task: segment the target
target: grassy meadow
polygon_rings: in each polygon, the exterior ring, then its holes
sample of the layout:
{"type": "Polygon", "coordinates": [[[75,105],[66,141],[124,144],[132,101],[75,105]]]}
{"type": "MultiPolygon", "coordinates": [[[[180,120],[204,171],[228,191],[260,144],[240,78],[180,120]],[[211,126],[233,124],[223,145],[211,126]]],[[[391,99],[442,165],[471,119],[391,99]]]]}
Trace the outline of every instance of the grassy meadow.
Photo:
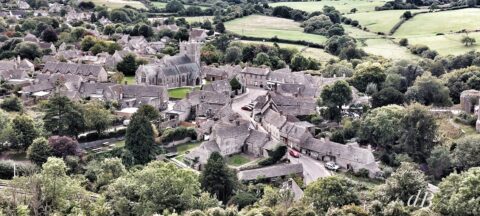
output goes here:
{"type": "Polygon", "coordinates": [[[213,21],[214,16],[195,16],[191,17],[182,17],[180,18],[185,18],[185,19],[188,23],[199,22],[205,22],[203,21],[208,20],[213,21]]]}
{"type": "Polygon", "coordinates": [[[349,13],[352,8],[356,8],[357,12],[361,12],[374,11],[375,6],[380,6],[384,5],[386,1],[380,0],[324,0],[320,1],[316,1],[294,2],[279,2],[268,4],[273,7],[280,6],[287,6],[292,8],[301,10],[309,12],[317,11],[321,11],[324,6],[332,6],[342,13],[349,13]]]}
{"type": "Polygon", "coordinates": [[[391,40],[386,38],[379,38],[375,39],[366,39],[360,43],[360,47],[362,47],[364,51],[370,54],[381,56],[385,58],[392,59],[419,59],[419,57],[411,53],[406,47],[402,47],[395,43],[391,40]]]}
{"type": "Polygon", "coordinates": [[[394,36],[399,37],[405,36],[422,35],[434,35],[440,33],[450,33],[457,32],[463,30],[475,30],[480,29],[480,25],[478,22],[480,19],[480,9],[476,8],[469,8],[467,9],[446,11],[431,13],[420,14],[414,17],[406,22],[395,32],[394,36]]]}
{"type": "MultiPolygon", "coordinates": [[[[426,45],[432,49],[437,51],[442,55],[447,55],[451,54],[456,55],[462,54],[471,51],[480,50],[480,35],[479,31],[474,33],[469,33],[468,36],[476,39],[477,43],[473,45],[468,47],[463,44],[460,40],[467,34],[449,34],[441,35],[421,36],[417,36],[407,37],[410,44],[421,44],[426,45]]],[[[398,37],[397,40],[398,40],[402,37],[398,37]]]]}
{"type": "Polygon", "coordinates": [[[254,37],[269,38],[276,36],[281,39],[296,40],[303,40],[316,43],[322,44],[327,40],[324,36],[312,34],[304,33],[302,28],[299,22],[294,22],[293,20],[281,18],[258,15],[253,15],[233,20],[225,23],[225,24],[227,30],[237,34],[254,37]]]}
{"type": "Polygon", "coordinates": [[[146,9],[146,6],[142,3],[140,1],[118,0],[92,0],[93,3],[95,3],[95,5],[103,5],[107,7],[112,9],[121,8],[127,5],[131,6],[138,9],[146,9]]]}
{"type": "Polygon", "coordinates": [[[399,22],[402,15],[406,10],[386,10],[384,11],[377,11],[361,13],[349,14],[345,16],[348,17],[359,22],[362,27],[366,27],[372,32],[379,32],[388,33],[392,28],[395,24],[399,22]]]}

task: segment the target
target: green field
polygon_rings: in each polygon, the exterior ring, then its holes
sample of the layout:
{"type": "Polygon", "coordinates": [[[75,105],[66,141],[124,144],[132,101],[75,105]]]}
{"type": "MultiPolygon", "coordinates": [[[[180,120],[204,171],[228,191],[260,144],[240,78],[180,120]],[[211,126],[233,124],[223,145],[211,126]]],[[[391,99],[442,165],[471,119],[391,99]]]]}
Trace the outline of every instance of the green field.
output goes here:
{"type": "Polygon", "coordinates": [[[396,44],[392,41],[389,39],[383,38],[380,38],[376,39],[367,39],[362,42],[360,46],[364,51],[370,54],[381,56],[385,58],[392,59],[418,59],[419,57],[411,53],[406,47],[402,47],[396,44]]]}
{"type": "Polygon", "coordinates": [[[122,83],[123,85],[126,81],[128,85],[131,85],[136,84],[135,76],[125,76],[122,83]]]}
{"type": "Polygon", "coordinates": [[[391,30],[394,25],[400,21],[401,15],[407,10],[387,10],[385,11],[377,11],[361,13],[351,14],[345,16],[348,17],[359,22],[362,27],[366,27],[372,32],[382,32],[387,33],[391,30]]]}
{"type": "Polygon", "coordinates": [[[186,97],[187,93],[191,92],[192,91],[192,87],[181,87],[179,88],[169,89],[168,92],[169,97],[175,99],[182,99],[186,97]]]}
{"type": "Polygon", "coordinates": [[[348,35],[357,39],[363,38],[374,39],[381,38],[382,36],[372,32],[368,32],[360,29],[356,27],[349,25],[342,24],[342,26],[345,30],[345,31],[348,35]]]}
{"type": "Polygon", "coordinates": [[[131,6],[135,8],[142,9],[140,8],[146,9],[145,5],[142,3],[138,1],[120,0],[90,0],[97,5],[103,5],[107,7],[112,9],[121,8],[127,5],[131,6]]]}
{"type": "MultiPolygon", "coordinates": [[[[421,44],[426,45],[430,48],[437,51],[442,55],[447,55],[451,54],[456,55],[465,53],[469,51],[480,50],[480,33],[477,32],[473,33],[469,33],[468,36],[476,39],[477,43],[472,46],[466,47],[461,41],[462,37],[467,34],[449,34],[434,36],[436,35],[426,36],[419,36],[407,37],[410,44],[421,44]]],[[[401,37],[396,38],[399,40],[401,37]]]]}
{"type": "Polygon", "coordinates": [[[440,12],[421,14],[414,17],[403,24],[397,31],[393,36],[399,37],[403,37],[417,35],[434,35],[438,33],[449,33],[456,32],[460,31],[464,29],[469,30],[476,30],[480,29],[480,25],[478,22],[480,19],[480,9],[474,8],[469,8],[467,9],[446,11],[440,12]]]}
{"type": "Polygon", "coordinates": [[[187,143],[176,146],[176,150],[179,155],[184,154],[188,151],[189,151],[200,146],[201,142],[191,142],[187,143]]]}
{"type": "Polygon", "coordinates": [[[326,38],[323,36],[312,34],[308,34],[303,32],[303,28],[301,27],[299,22],[294,22],[293,20],[266,16],[256,15],[249,16],[233,20],[225,23],[226,29],[237,34],[248,36],[266,38],[271,38],[275,36],[282,39],[295,40],[303,40],[307,41],[321,44],[325,42],[326,38]]]}
{"type": "Polygon", "coordinates": [[[273,7],[280,6],[287,6],[296,9],[302,10],[308,12],[318,11],[322,11],[324,6],[333,6],[339,11],[343,13],[349,13],[352,8],[356,8],[358,13],[359,12],[374,11],[375,6],[380,6],[384,5],[386,1],[378,0],[324,0],[320,1],[316,1],[296,2],[280,2],[268,4],[273,7]]]}
{"type": "MultiPolygon", "coordinates": [[[[321,62],[326,62],[333,58],[333,59],[337,59],[338,57],[332,55],[326,52],[322,49],[316,48],[311,48],[301,45],[282,43],[276,43],[278,44],[280,48],[294,48],[298,50],[300,52],[306,57],[311,57],[311,58],[319,60],[321,62]]],[[[273,42],[248,41],[242,40],[243,43],[260,44],[273,45],[273,42]]]]}
{"type": "Polygon", "coordinates": [[[212,21],[213,20],[213,16],[194,16],[192,17],[182,17],[180,18],[185,18],[185,19],[188,23],[199,22],[205,22],[203,21],[208,20],[212,21]]]}

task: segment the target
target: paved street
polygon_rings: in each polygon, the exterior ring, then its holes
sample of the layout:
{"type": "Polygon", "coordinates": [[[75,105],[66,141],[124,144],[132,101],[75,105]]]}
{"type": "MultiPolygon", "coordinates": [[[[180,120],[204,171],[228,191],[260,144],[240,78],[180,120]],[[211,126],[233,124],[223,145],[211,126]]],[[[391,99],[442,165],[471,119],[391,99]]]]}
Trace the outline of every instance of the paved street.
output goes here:
{"type": "Polygon", "coordinates": [[[252,113],[241,109],[241,107],[247,105],[259,96],[264,95],[266,95],[267,91],[263,89],[255,88],[249,88],[247,93],[246,94],[234,99],[232,104],[232,108],[236,113],[240,114],[241,117],[246,120],[250,120],[250,115],[252,113]]]}
{"type": "Polygon", "coordinates": [[[300,163],[303,165],[305,181],[307,185],[321,177],[327,177],[332,175],[324,166],[321,162],[311,158],[309,156],[303,155],[302,155],[298,158],[291,157],[288,153],[288,157],[292,163],[300,163]]]}

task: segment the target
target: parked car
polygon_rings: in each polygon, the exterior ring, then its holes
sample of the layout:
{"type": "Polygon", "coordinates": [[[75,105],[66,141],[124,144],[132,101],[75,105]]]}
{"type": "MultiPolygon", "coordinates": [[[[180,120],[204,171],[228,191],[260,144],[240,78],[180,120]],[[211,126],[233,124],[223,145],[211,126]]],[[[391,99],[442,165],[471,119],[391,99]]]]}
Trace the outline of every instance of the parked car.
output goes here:
{"type": "Polygon", "coordinates": [[[293,150],[289,150],[290,157],[291,156],[295,158],[299,158],[300,156],[300,155],[297,151],[293,150]]]}
{"type": "Polygon", "coordinates": [[[243,110],[250,111],[254,110],[253,109],[253,106],[249,105],[247,105],[240,108],[243,110]]]}
{"type": "Polygon", "coordinates": [[[340,167],[336,164],[333,162],[326,162],[324,166],[328,169],[330,170],[337,171],[340,167]]]}

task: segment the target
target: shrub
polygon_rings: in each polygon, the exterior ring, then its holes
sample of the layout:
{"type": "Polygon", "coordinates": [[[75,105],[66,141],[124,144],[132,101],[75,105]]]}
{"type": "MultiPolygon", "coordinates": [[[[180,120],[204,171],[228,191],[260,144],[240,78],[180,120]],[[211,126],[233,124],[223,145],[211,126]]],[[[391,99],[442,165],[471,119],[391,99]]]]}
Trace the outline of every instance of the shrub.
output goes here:
{"type": "Polygon", "coordinates": [[[408,44],[408,39],[404,38],[403,38],[399,41],[399,45],[402,46],[407,46],[408,44]]]}
{"type": "Polygon", "coordinates": [[[22,176],[31,173],[36,169],[34,165],[33,164],[25,163],[21,163],[15,162],[11,160],[6,160],[4,161],[0,161],[0,179],[12,179],[14,176],[14,163],[15,165],[15,171],[17,176],[22,176]]]}
{"type": "Polygon", "coordinates": [[[229,206],[234,205],[238,206],[239,210],[240,210],[245,207],[254,203],[258,200],[257,199],[254,194],[253,194],[246,192],[239,192],[229,200],[228,205],[229,206]]]}
{"type": "Polygon", "coordinates": [[[272,165],[276,163],[283,158],[287,151],[287,147],[282,145],[283,146],[278,146],[274,151],[270,153],[270,157],[263,160],[258,163],[259,165],[263,166],[267,166],[272,165]]]}
{"type": "Polygon", "coordinates": [[[354,174],[355,176],[364,178],[368,178],[369,176],[369,171],[367,169],[363,168],[360,169],[356,172],[354,174]]]}
{"type": "Polygon", "coordinates": [[[8,97],[10,98],[6,98],[0,105],[0,109],[1,108],[7,111],[12,111],[19,112],[23,110],[23,106],[19,98],[17,97],[8,97]]]}
{"type": "Polygon", "coordinates": [[[181,140],[186,138],[189,137],[193,140],[195,140],[197,137],[196,131],[192,128],[180,127],[173,129],[168,129],[163,133],[161,137],[161,141],[164,143],[168,143],[174,141],[181,140]]]}

